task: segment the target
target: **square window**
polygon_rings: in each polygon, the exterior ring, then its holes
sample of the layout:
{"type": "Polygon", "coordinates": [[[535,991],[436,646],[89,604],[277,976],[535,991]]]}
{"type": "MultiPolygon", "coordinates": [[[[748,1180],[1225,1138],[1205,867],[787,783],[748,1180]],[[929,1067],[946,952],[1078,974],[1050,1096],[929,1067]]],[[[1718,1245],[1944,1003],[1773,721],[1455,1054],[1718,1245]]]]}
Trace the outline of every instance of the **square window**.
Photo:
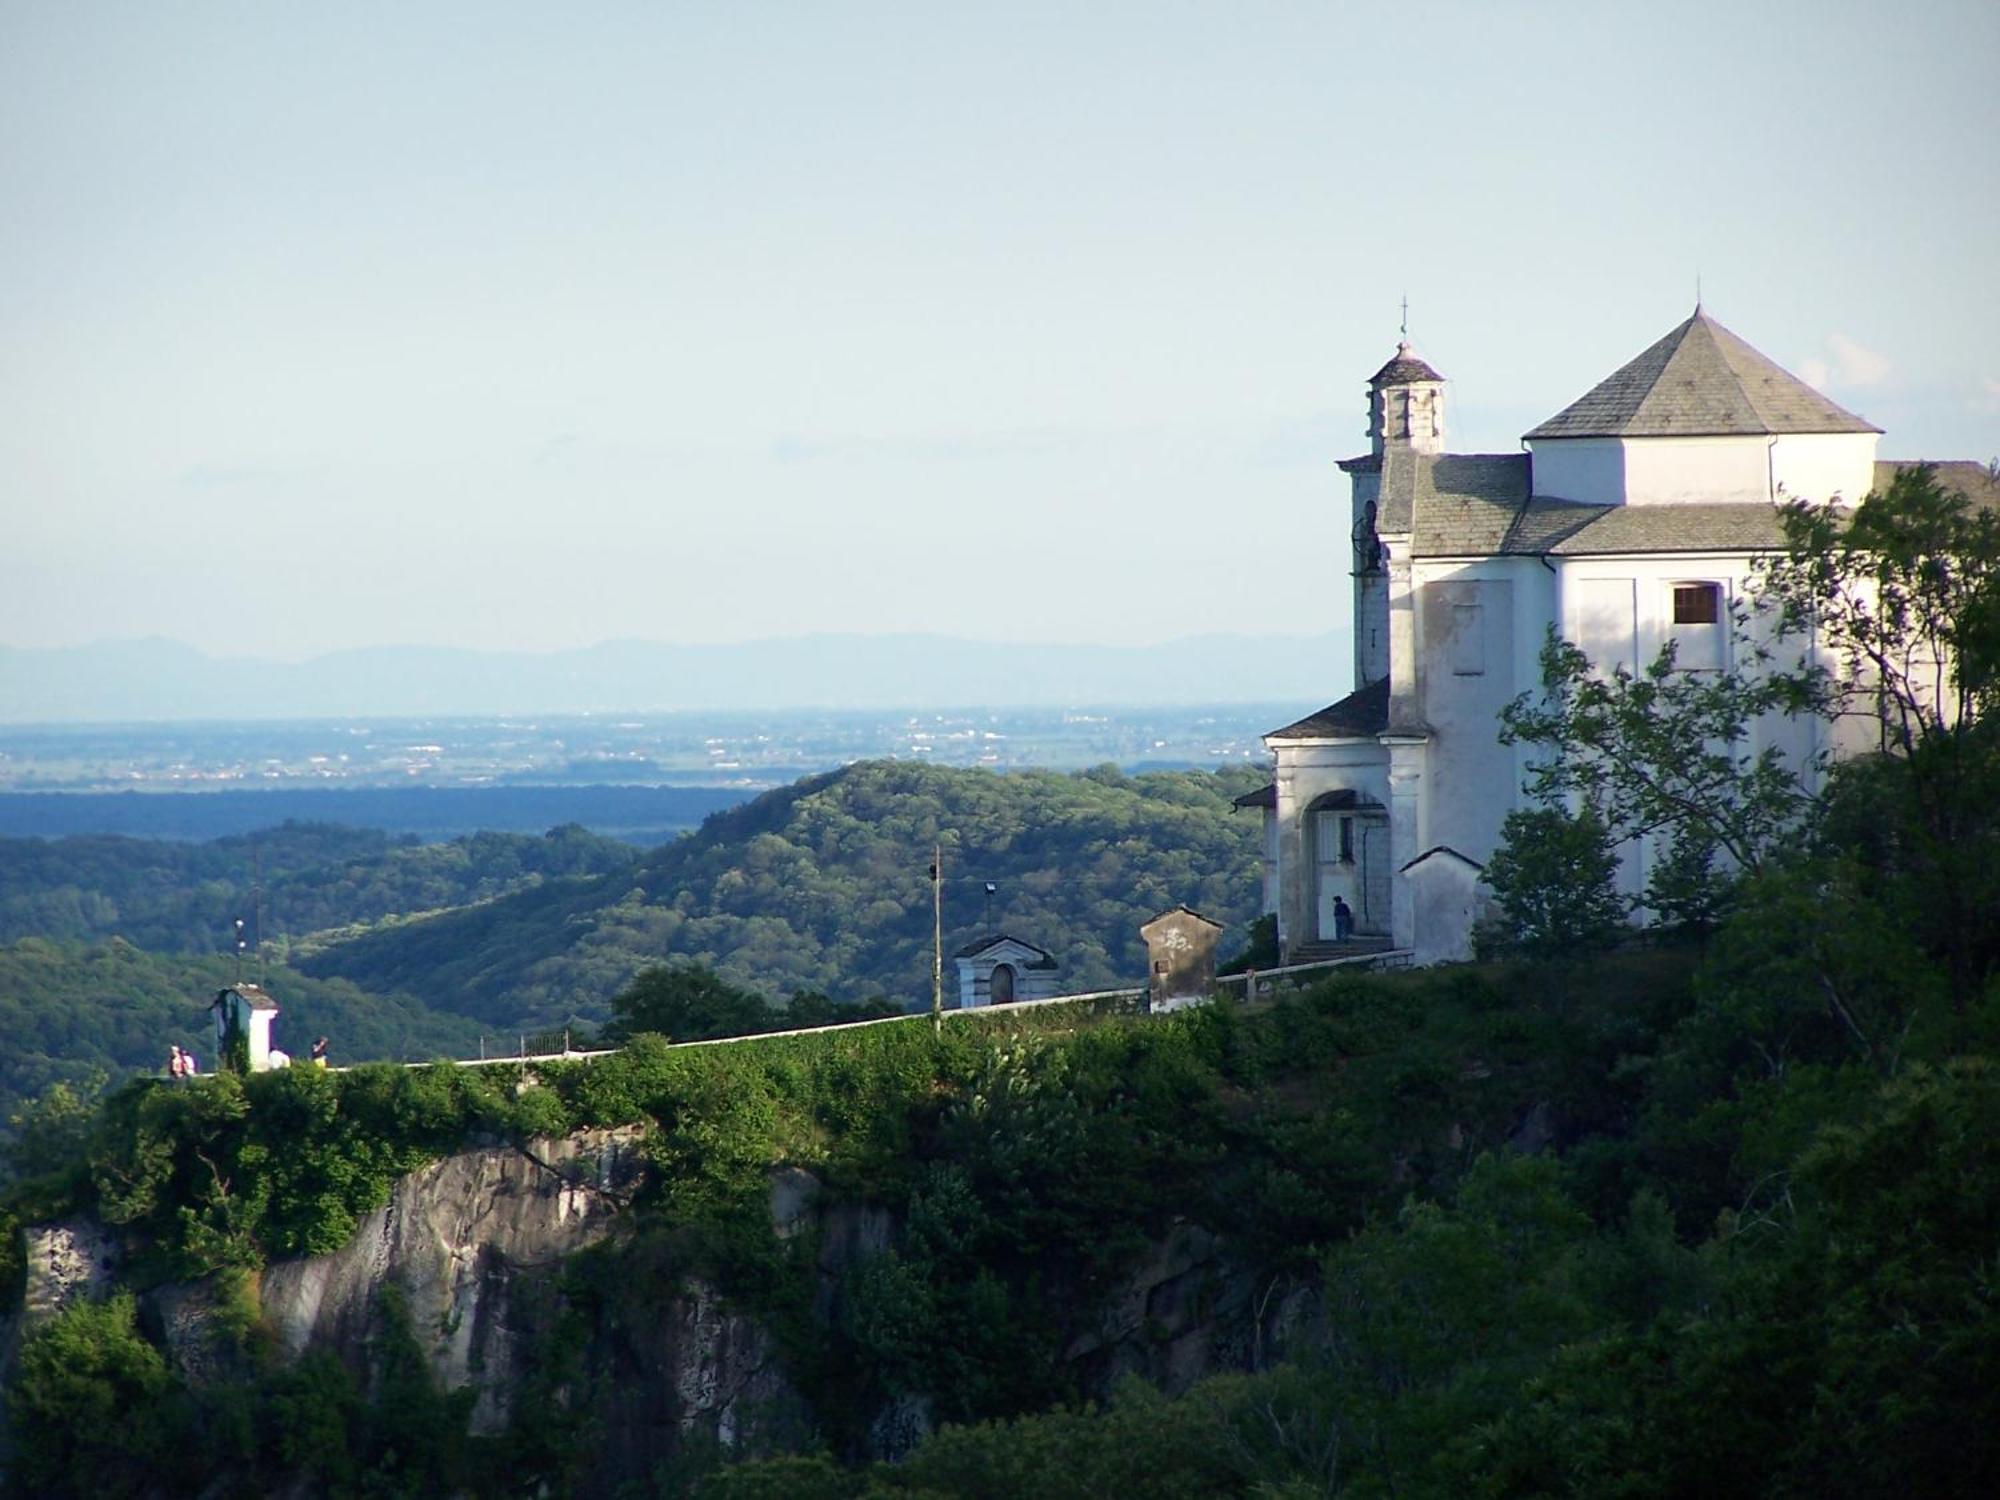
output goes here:
{"type": "Polygon", "coordinates": [[[1452,607],[1451,664],[1454,675],[1484,675],[1484,647],[1482,609],[1479,604],[1457,604],[1452,607]]]}
{"type": "Polygon", "coordinates": [[[1678,584],[1673,587],[1673,623],[1677,625],[1713,625],[1720,621],[1720,587],[1711,583],[1690,584],[1678,584]]]}

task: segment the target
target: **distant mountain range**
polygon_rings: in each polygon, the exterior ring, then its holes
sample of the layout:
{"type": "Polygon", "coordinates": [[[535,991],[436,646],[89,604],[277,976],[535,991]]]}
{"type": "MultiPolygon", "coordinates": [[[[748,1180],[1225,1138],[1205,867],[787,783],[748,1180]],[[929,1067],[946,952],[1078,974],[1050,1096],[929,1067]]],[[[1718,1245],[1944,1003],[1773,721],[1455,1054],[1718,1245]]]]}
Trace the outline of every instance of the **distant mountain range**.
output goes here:
{"type": "Polygon", "coordinates": [[[160,638],[108,641],[67,649],[0,648],[0,721],[20,723],[559,713],[888,707],[1150,705],[1331,699],[1346,690],[1353,655],[1346,630],[1313,636],[1265,637],[1202,635],[1150,646],[1010,645],[926,635],[820,635],[720,645],[678,645],[627,640],[549,654],[400,646],[345,650],[298,663],[210,656],[191,646],[160,638]]]}

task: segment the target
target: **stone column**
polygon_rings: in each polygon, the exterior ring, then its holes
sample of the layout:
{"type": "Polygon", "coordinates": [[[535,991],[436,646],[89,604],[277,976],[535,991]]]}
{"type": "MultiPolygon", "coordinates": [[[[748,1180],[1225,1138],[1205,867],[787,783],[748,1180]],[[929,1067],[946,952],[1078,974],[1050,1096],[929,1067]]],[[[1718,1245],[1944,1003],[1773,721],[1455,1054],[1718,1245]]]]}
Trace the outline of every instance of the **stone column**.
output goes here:
{"type": "Polygon", "coordinates": [[[1424,851],[1424,827],[1423,786],[1428,740],[1418,736],[1383,736],[1390,753],[1389,781],[1390,795],[1391,898],[1391,937],[1397,948],[1413,948],[1417,937],[1413,891],[1399,871],[1424,851]]]}
{"type": "Polygon", "coordinates": [[[1310,886],[1303,816],[1295,778],[1290,768],[1281,767],[1274,772],[1275,793],[1273,850],[1277,875],[1278,899],[1276,907],[1280,960],[1287,963],[1295,945],[1310,940],[1314,930],[1310,903],[1313,898],[1310,886]]]}

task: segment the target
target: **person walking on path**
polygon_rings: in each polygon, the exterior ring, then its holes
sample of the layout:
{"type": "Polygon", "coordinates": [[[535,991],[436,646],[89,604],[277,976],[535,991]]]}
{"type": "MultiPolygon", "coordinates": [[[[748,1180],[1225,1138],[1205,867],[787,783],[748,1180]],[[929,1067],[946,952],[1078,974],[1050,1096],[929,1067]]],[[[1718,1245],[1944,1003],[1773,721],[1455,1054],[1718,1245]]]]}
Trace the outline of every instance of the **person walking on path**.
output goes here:
{"type": "Polygon", "coordinates": [[[171,1044],[167,1071],[170,1079],[179,1080],[186,1076],[186,1063],[184,1054],[178,1044],[171,1044]]]}
{"type": "Polygon", "coordinates": [[[312,1044],[310,1056],[313,1065],[323,1069],[329,1067],[328,1056],[329,1037],[322,1035],[312,1044]]]}

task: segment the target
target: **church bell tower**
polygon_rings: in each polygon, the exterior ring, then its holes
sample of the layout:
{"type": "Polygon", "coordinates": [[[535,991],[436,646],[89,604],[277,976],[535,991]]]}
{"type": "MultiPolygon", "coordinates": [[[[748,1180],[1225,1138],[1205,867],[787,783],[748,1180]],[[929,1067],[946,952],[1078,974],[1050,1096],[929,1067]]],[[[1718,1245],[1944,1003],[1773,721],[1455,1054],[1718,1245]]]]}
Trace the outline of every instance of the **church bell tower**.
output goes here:
{"type": "Polygon", "coordinates": [[[1372,455],[1379,458],[1388,446],[1401,446],[1422,454],[1442,454],[1445,441],[1444,378],[1414,353],[1408,340],[1399,343],[1395,356],[1370,379],[1370,435],[1372,455]]]}

